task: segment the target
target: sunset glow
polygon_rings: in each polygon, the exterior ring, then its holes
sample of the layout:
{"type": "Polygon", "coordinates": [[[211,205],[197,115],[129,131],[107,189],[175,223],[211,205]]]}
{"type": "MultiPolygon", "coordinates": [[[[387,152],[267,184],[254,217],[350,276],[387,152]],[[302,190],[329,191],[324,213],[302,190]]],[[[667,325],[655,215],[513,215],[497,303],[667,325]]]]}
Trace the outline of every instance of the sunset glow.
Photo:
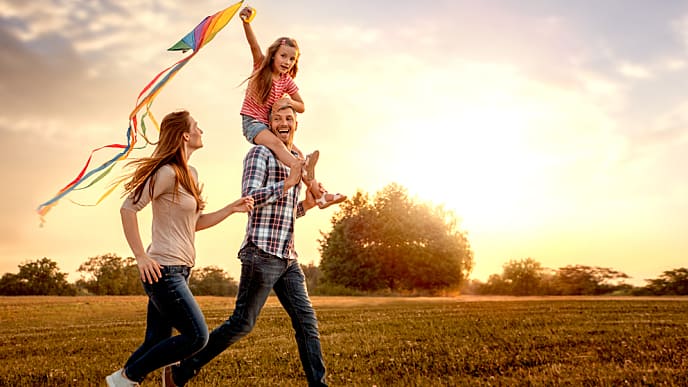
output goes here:
{"type": "MultiPolygon", "coordinates": [[[[688,112],[685,81],[688,77],[688,5],[680,1],[635,2],[632,8],[623,1],[588,2],[498,0],[482,2],[459,1],[427,5],[402,2],[350,2],[340,5],[314,1],[292,3],[252,2],[259,11],[253,25],[263,49],[278,36],[295,36],[302,50],[296,80],[307,109],[299,118],[295,142],[302,150],[321,150],[317,174],[328,189],[350,195],[360,189],[371,194],[395,181],[420,200],[443,205],[456,213],[476,255],[473,277],[484,281],[510,259],[532,258],[551,268],[577,264],[608,267],[627,273],[638,286],[670,269],[686,266],[688,211],[688,182],[685,178],[688,112]]],[[[141,88],[158,72],[181,57],[165,50],[205,17],[229,4],[215,0],[198,1],[192,6],[177,1],[141,2],[137,1],[49,3],[1,0],[0,35],[5,49],[0,64],[1,177],[9,186],[3,192],[0,272],[16,272],[19,263],[48,256],[75,279],[78,266],[90,257],[107,253],[130,256],[120,225],[118,193],[97,207],[81,207],[64,200],[50,213],[42,229],[33,210],[76,175],[93,147],[124,141],[128,114],[141,88]]],[[[152,109],[158,118],[172,110],[187,108],[204,130],[204,146],[190,161],[198,170],[211,211],[240,196],[241,160],[250,146],[241,134],[239,111],[252,60],[241,27],[235,19],[161,92],[152,109]]],[[[198,266],[220,265],[238,279],[236,253],[244,234],[245,216],[237,216],[197,235],[198,266]]],[[[334,207],[299,220],[295,243],[304,263],[319,263],[318,237],[329,230],[334,207]]],[[[103,193],[102,187],[75,195],[74,200],[90,204],[103,193]]]]}

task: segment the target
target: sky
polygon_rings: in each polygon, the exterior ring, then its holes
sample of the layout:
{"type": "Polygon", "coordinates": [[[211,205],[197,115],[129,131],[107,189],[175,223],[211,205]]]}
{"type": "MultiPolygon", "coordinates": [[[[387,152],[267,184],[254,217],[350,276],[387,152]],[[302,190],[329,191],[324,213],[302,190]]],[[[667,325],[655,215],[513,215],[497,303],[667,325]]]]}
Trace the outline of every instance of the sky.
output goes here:
{"type": "MultiPolygon", "coordinates": [[[[296,80],[307,109],[300,117],[295,142],[303,151],[321,150],[316,175],[329,191],[353,195],[357,190],[373,194],[393,181],[407,188],[413,199],[441,205],[457,215],[472,247],[475,266],[470,278],[484,281],[511,260],[531,258],[552,269],[578,264],[612,268],[630,275],[629,283],[641,286],[666,271],[686,266],[688,211],[688,150],[688,2],[668,0],[568,0],[404,1],[364,1],[330,2],[298,0],[286,2],[258,1],[244,3],[258,9],[253,26],[263,50],[280,35],[296,38],[302,50],[296,80]]],[[[96,186],[66,197],[49,213],[42,228],[35,210],[76,176],[94,147],[124,142],[128,119],[139,92],[160,71],[183,57],[181,53],[165,51],[204,18],[232,3],[215,0],[184,2],[169,0],[36,1],[0,0],[0,177],[5,187],[0,193],[0,273],[18,272],[18,265],[47,256],[75,281],[79,265],[93,257],[109,253],[131,257],[120,223],[121,190],[95,207],[73,204],[93,204],[106,188],[96,186]]],[[[189,110],[204,131],[204,147],[190,159],[199,172],[210,211],[240,197],[241,162],[250,145],[242,136],[239,112],[252,58],[237,18],[196,55],[161,92],[151,107],[157,118],[179,108],[189,110]]],[[[238,280],[240,264],[236,258],[247,216],[237,213],[215,227],[196,234],[197,266],[220,266],[238,280]]],[[[297,222],[296,246],[303,264],[319,264],[319,239],[330,230],[334,207],[311,211],[297,222]]],[[[150,210],[139,215],[143,240],[149,241],[150,210]]],[[[150,146],[133,156],[149,156],[150,146]]],[[[102,152],[101,162],[114,153],[102,152]]]]}

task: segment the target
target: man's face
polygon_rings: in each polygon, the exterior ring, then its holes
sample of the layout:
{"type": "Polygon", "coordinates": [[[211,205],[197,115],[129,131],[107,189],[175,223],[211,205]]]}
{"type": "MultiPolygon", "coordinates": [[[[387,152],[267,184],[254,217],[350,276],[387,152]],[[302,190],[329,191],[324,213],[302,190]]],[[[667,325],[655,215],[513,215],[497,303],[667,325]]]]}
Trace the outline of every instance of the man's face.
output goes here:
{"type": "Polygon", "coordinates": [[[270,126],[272,131],[287,147],[291,147],[294,135],[297,125],[295,114],[291,107],[278,110],[273,110],[271,117],[270,126]]]}

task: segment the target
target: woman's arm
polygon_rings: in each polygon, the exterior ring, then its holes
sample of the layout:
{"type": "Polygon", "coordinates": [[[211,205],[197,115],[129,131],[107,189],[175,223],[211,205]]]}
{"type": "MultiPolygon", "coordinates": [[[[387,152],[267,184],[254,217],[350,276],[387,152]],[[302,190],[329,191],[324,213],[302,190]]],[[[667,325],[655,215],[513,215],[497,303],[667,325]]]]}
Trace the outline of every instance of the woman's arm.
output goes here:
{"type": "Polygon", "coordinates": [[[137,212],[126,208],[121,208],[120,211],[123,229],[126,239],[135,257],[142,281],[150,283],[157,282],[162,275],[160,270],[161,266],[154,260],[149,257],[144,249],[140,234],[137,217],[137,212]]]}
{"type": "Polygon", "coordinates": [[[201,214],[196,224],[196,231],[198,231],[214,226],[222,221],[232,214],[238,212],[249,212],[253,210],[254,203],[253,198],[249,196],[245,196],[229,204],[220,210],[206,214],[201,214]]]}

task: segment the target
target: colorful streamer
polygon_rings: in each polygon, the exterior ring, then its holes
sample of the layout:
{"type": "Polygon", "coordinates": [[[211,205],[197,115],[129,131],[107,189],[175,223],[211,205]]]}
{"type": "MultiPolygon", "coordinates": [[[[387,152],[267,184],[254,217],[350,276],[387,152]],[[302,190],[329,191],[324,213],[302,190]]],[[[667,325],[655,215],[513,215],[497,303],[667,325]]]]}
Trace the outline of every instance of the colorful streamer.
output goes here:
{"type": "MultiPolygon", "coordinates": [[[[129,116],[129,124],[126,134],[126,144],[110,144],[93,149],[79,174],[53,197],[38,206],[37,211],[41,220],[41,225],[45,224],[45,216],[60,200],[74,190],[86,189],[102,179],[110,172],[116,163],[127,158],[135,147],[140,134],[146,144],[152,144],[146,134],[145,119],[150,120],[159,132],[159,126],[150,109],[155,98],[162,89],[193,56],[204,46],[213,39],[220,30],[225,27],[242,5],[242,0],[225,9],[205,18],[190,32],[168,50],[186,52],[191,49],[193,52],[157,74],[144,88],[138,95],[135,106],[129,116]],[[121,150],[114,157],[97,167],[89,169],[93,157],[96,152],[108,148],[121,150]],[[139,114],[140,116],[141,131],[139,133],[139,114]],[[82,187],[82,186],[93,177],[90,183],[82,187]]],[[[116,188],[117,184],[113,184],[98,200],[94,205],[98,204],[116,188]]]]}

